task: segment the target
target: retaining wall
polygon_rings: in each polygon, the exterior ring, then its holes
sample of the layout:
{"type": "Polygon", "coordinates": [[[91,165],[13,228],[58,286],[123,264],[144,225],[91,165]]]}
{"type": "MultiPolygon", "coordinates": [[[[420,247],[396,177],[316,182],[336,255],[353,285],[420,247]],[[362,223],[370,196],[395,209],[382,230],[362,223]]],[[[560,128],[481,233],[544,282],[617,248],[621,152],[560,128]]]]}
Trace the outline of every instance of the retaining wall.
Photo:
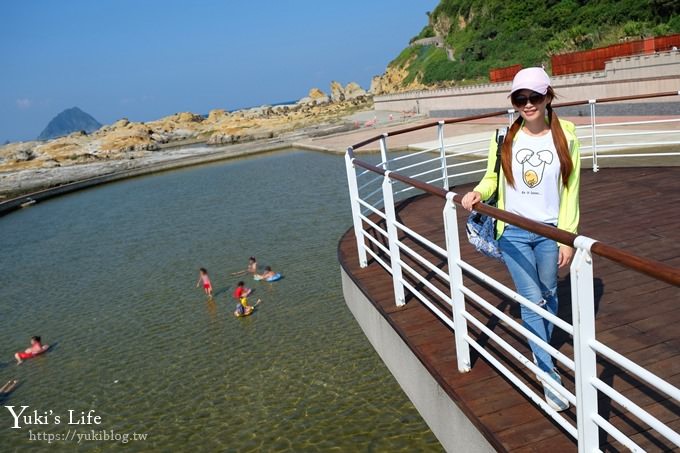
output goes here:
{"type": "MultiPolygon", "coordinates": [[[[680,91],[680,52],[673,51],[647,55],[640,55],[616,59],[607,63],[604,71],[593,72],[551,77],[552,84],[559,97],[556,102],[569,102],[589,99],[615,97],[673,91],[680,91]]],[[[489,111],[505,110],[510,107],[508,96],[512,82],[503,82],[434,90],[410,92],[378,96],[374,97],[374,110],[410,111],[438,116],[464,116],[489,111]],[[460,112],[455,115],[445,115],[446,112],[460,112]]],[[[629,101],[628,104],[659,104],[678,101],[677,96],[638,101],[629,101]]],[[[652,112],[648,114],[664,114],[652,112]]]]}

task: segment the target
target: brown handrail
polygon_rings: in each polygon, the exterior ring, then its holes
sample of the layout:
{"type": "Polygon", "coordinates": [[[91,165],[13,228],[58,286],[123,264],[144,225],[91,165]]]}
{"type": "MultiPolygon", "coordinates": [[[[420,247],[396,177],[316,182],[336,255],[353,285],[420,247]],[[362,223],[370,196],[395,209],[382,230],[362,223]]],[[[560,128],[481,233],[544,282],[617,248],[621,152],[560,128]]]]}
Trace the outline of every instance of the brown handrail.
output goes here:
{"type": "MultiPolygon", "coordinates": [[[[438,125],[439,121],[437,121],[389,132],[367,139],[352,146],[353,149],[357,149],[379,140],[383,137],[394,136],[438,125]]],[[[595,99],[595,103],[604,103],[630,100],[634,100],[661,97],[674,96],[680,95],[680,91],[672,91],[667,92],[604,98],[599,98],[595,99]]],[[[507,114],[509,110],[505,110],[458,118],[454,118],[443,120],[444,124],[452,124],[499,116],[507,114]]],[[[577,101],[554,104],[553,107],[557,108],[581,105],[587,105],[591,102],[588,100],[577,101]]]]}
{"type": "MultiPolygon", "coordinates": [[[[680,286],[680,269],[655,260],[641,257],[602,242],[595,242],[591,248],[591,252],[639,272],[673,285],[680,286]]],[[[566,245],[573,246],[576,235],[560,229],[533,221],[479,202],[473,206],[476,211],[551,239],[566,245]]],[[[392,136],[438,125],[439,121],[425,125],[416,126],[391,132],[349,147],[347,153],[354,165],[384,176],[388,172],[384,169],[370,164],[356,158],[353,150],[386,136],[392,136]]],[[[449,191],[419,180],[390,171],[390,178],[407,184],[432,195],[445,199],[449,191]]],[[[595,102],[611,102],[623,100],[641,99],[651,97],[660,97],[680,94],[680,92],[665,92],[647,95],[638,95],[599,99],[595,102]]],[[[445,121],[447,124],[468,121],[491,116],[496,116],[505,112],[495,112],[495,113],[459,118],[445,121]]],[[[454,194],[453,200],[461,206],[462,200],[462,195],[454,194]]],[[[560,104],[555,106],[588,104],[590,101],[579,101],[575,103],[560,104]]]]}

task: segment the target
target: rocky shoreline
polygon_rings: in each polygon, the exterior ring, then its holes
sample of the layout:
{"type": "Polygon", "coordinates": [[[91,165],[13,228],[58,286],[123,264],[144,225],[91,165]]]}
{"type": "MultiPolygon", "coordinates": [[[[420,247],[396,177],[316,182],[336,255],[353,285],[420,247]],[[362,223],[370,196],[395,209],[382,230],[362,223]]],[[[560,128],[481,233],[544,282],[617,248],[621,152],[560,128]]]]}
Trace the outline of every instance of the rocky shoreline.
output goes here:
{"type": "Polygon", "coordinates": [[[96,184],[166,170],[291,148],[300,148],[318,151],[334,152],[329,149],[308,143],[313,136],[323,136],[327,134],[338,134],[338,126],[316,126],[279,138],[252,140],[248,142],[228,145],[209,145],[205,142],[185,141],[138,158],[125,158],[63,166],[12,171],[0,173],[0,195],[5,201],[0,200],[0,205],[13,200],[14,205],[23,198],[29,201],[38,197],[37,193],[102,177],[96,184]]]}
{"type": "Polygon", "coordinates": [[[315,88],[311,90],[308,96],[291,105],[265,106],[231,112],[217,109],[204,116],[187,112],[175,114],[152,122],[138,123],[122,119],[111,125],[107,125],[90,134],[79,132],[45,142],[37,141],[13,143],[0,147],[0,200],[5,200],[25,194],[96,177],[128,172],[154,172],[158,166],[180,166],[249,154],[292,146],[295,142],[314,137],[345,132],[359,127],[358,123],[347,120],[351,114],[372,109],[372,97],[353,82],[344,87],[333,81],[330,96],[315,88]]]}

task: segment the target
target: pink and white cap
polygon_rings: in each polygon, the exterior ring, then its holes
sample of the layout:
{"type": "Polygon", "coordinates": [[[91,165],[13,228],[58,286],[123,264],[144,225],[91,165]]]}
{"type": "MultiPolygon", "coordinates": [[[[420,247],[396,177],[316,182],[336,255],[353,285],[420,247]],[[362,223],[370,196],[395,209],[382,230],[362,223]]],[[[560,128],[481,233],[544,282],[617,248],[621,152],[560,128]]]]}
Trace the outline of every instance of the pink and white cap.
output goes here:
{"type": "Polygon", "coordinates": [[[545,95],[550,84],[550,79],[546,72],[540,67],[532,67],[520,70],[514,77],[511,90],[511,94],[518,90],[527,89],[545,95]]]}

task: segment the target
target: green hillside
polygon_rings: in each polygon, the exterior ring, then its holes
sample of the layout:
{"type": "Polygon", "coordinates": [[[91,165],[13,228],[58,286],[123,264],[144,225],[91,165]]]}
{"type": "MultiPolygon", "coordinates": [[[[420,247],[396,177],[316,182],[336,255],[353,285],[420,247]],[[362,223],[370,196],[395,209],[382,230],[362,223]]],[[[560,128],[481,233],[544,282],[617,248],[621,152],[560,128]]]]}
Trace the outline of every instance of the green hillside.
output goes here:
{"type": "Polygon", "coordinates": [[[453,53],[454,61],[450,61],[444,48],[433,46],[412,46],[405,49],[389,66],[409,69],[404,85],[415,81],[429,85],[478,82],[488,80],[488,69],[520,64],[524,66],[549,65],[552,54],[568,51],[583,50],[621,42],[623,40],[680,33],[680,0],[561,0],[527,0],[520,2],[501,0],[442,0],[435,10],[427,13],[428,23],[411,42],[421,38],[439,36],[453,53]]]}

